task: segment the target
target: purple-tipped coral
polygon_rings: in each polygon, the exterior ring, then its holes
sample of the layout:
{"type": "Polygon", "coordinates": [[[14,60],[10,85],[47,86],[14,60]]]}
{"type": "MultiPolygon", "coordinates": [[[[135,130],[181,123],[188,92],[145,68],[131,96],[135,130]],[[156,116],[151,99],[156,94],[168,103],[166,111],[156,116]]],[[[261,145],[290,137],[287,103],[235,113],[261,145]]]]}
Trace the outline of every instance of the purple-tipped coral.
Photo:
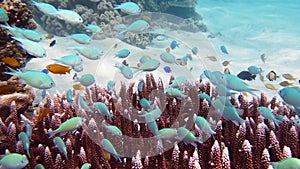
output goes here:
{"type": "MultiPolygon", "coordinates": [[[[298,129],[292,119],[296,117],[294,111],[274,99],[270,101],[263,94],[261,98],[248,101],[240,95],[239,100],[231,99],[232,104],[248,113],[242,116],[246,123],[236,126],[233,122],[222,119],[216,122],[215,128],[216,134],[206,140],[203,140],[203,144],[187,145],[180,141],[162,140],[163,147],[159,147],[159,141],[138,116],[141,112],[140,99],[145,98],[157,101],[162,113],[155,121],[159,129],[170,127],[177,128],[185,123],[184,118],[194,114],[213,118],[210,104],[196,96],[200,92],[211,93],[212,87],[206,83],[199,83],[186,85],[183,91],[191,97],[187,99],[180,99],[163,95],[164,86],[161,80],[157,80],[149,73],[144,80],[144,87],[142,92],[135,89],[135,85],[130,83],[129,88],[122,84],[119,93],[110,92],[100,86],[94,85],[85,92],[73,92],[74,108],[66,101],[65,93],[58,93],[53,96],[47,95],[45,101],[39,104],[37,110],[49,109],[49,113],[39,121],[33,118],[30,113],[16,111],[15,102],[10,103],[10,117],[0,119],[0,130],[3,136],[0,150],[3,154],[6,150],[25,154],[23,147],[17,140],[17,136],[20,132],[25,131],[25,124],[19,117],[20,113],[29,119],[33,129],[29,152],[31,157],[26,168],[33,168],[37,163],[41,163],[47,168],[79,168],[85,163],[90,163],[93,168],[166,168],[176,169],[187,168],[231,168],[235,169],[246,168],[253,169],[268,168],[271,162],[290,157],[299,157],[298,129]],[[60,136],[66,145],[68,159],[54,146],[53,141],[49,136],[48,131],[56,129],[67,120],[77,116],[82,117],[86,119],[85,123],[74,132],[70,132],[60,136]],[[262,105],[266,106],[273,105],[271,110],[278,115],[286,115],[279,127],[261,117],[257,111],[257,107],[262,105]],[[92,103],[100,101],[104,103],[112,115],[112,121],[95,110],[92,103]],[[101,124],[105,120],[108,125],[116,126],[123,132],[122,136],[112,134],[101,124]],[[104,138],[108,139],[114,147],[116,152],[107,152],[99,142],[104,138]],[[84,97],[93,112],[85,111],[78,103],[79,97],[84,97]],[[201,89],[198,93],[196,88],[201,89]],[[122,162],[118,161],[119,156],[122,162]],[[286,141],[284,137],[289,137],[286,141]]],[[[190,125],[185,126],[191,131],[195,129],[193,122],[188,120],[190,125]]],[[[202,131],[197,131],[196,136],[201,138],[202,131]]]]}

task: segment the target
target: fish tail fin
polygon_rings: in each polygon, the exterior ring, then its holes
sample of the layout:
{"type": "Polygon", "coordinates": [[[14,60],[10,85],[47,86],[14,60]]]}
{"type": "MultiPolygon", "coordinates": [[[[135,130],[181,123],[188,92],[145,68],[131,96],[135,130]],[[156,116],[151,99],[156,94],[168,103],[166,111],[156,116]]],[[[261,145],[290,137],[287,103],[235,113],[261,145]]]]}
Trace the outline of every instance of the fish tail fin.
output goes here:
{"type": "Polygon", "coordinates": [[[120,5],[119,4],[115,4],[114,7],[114,9],[120,9],[120,5]]]}
{"type": "Polygon", "coordinates": [[[279,167],[276,166],[278,166],[278,162],[271,162],[271,166],[275,169],[279,167]]]}
{"type": "Polygon", "coordinates": [[[37,2],[33,0],[30,1],[35,5],[36,3],[37,5],[37,2]]]}
{"type": "Polygon", "coordinates": [[[281,121],[277,119],[275,119],[274,122],[276,126],[279,126],[279,123],[281,123],[281,121]]]}
{"type": "Polygon", "coordinates": [[[239,118],[239,123],[241,124],[245,123],[245,120],[241,118],[239,118]]]}
{"type": "Polygon", "coordinates": [[[76,50],[76,48],[74,47],[68,47],[65,49],[70,50],[76,50]]]}
{"type": "Polygon", "coordinates": [[[9,72],[3,72],[6,74],[19,77],[20,76],[22,72],[20,72],[11,68],[7,66],[7,68],[11,71],[9,72]]]}
{"type": "Polygon", "coordinates": [[[184,93],[181,97],[184,99],[185,99],[189,96],[188,95],[184,95],[184,93]]]}
{"type": "Polygon", "coordinates": [[[70,68],[66,71],[69,75],[70,74],[71,68],[70,68]]]}
{"type": "Polygon", "coordinates": [[[50,129],[49,129],[47,133],[48,135],[49,133],[49,138],[51,138],[57,133],[55,132],[50,129]]]}
{"type": "Polygon", "coordinates": [[[160,148],[163,148],[163,144],[161,139],[159,137],[158,139],[158,143],[160,148]]]}
{"type": "Polygon", "coordinates": [[[201,144],[203,144],[203,142],[200,137],[195,137],[197,138],[197,142],[201,144]]]}

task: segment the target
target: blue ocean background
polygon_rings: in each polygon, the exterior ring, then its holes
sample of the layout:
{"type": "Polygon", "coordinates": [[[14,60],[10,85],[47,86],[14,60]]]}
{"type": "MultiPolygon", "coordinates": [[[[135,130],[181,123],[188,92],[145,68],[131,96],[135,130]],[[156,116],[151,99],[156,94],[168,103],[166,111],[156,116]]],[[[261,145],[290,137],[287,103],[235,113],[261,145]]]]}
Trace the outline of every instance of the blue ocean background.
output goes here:
{"type": "MultiPolygon", "coordinates": [[[[300,77],[299,65],[300,61],[300,17],[299,13],[300,9],[300,4],[298,0],[260,0],[256,1],[250,0],[199,0],[197,6],[197,11],[203,18],[203,22],[207,25],[209,32],[207,35],[211,34],[221,34],[209,40],[215,48],[221,60],[230,60],[233,62],[229,67],[233,74],[237,74],[242,70],[247,70],[247,67],[251,65],[262,67],[264,76],[271,70],[275,70],[279,75],[285,73],[291,73],[296,77],[300,77]],[[219,48],[222,44],[228,48],[229,55],[222,54],[219,48]],[[260,59],[260,55],[264,53],[268,57],[265,64],[260,59]]],[[[249,83],[257,88],[270,95],[274,95],[274,92],[264,88],[264,84],[258,79],[249,83]]],[[[270,82],[266,79],[266,83],[270,83],[279,88],[278,82],[285,80],[282,78],[274,82],[270,82]]]]}

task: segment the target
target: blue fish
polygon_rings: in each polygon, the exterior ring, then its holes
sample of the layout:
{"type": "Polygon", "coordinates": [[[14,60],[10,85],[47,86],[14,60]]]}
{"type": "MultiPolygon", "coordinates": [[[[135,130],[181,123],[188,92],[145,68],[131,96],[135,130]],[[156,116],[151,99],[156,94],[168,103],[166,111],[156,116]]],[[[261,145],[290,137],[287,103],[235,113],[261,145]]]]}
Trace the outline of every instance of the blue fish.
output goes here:
{"type": "Polygon", "coordinates": [[[221,51],[226,54],[229,54],[225,46],[223,45],[221,46],[220,47],[221,51]]]}
{"type": "Polygon", "coordinates": [[[109,117],[110,121],[112,121],[112,115],[105,104],[106,103],[100,102],[96,102],[95,101],[94,106],[101,114],[106,116],[109,117]]]}
{"type": "Polygon", "coordinates": [[[163,68],[166,73],[170,73],[171,72],[171,68],[168,66],[166,66],[163,68]]]}
{"type": "Polygon", "coordinates": [[[114,9],[119,9],[123,12],[127,14],[137,14],[141,12],[141,9],[136,3],[132,2],[125,2],[123,3],[119,4],[121,5],[116,5],[115,4],[114,9]]]}
{"type": "Polygon", "coordinates": [[[66,97],[67,97],[67,101],[70,103],[74,102],[73,101],[72,91],[70,88],[67,92],[66,97]]]}
{"type": "Polygon", "coordinates": [[[107,83],[107,89],[108,91],[112,91],[115,85],[115,82],[111,80],[107,83]]]}
{"type": "Polygon", "coordinates": [[[172,50],[176,48],[177,47],[179,47],[179,43],[177,41],[173,40],[170,45],[170,47],[172,50]]]}
{"type": "Polygon", "coordinates": [[[67,149],[64,141],[59,137],[55,137],[53,140],[53,142],[60,152],[64,154],[65,157],[68,161],[67,150],[67,149]]]}
{"type": "Polygon", "coordinates": [[[25,132],[22,132],[18,134],[18,138],[20,142],[21,141],[23,145],[24,149],[25,150],[28,157],[31,158],[29,151],[30,142],[28,136],[25,132]]]}
{"type": "Polygon", "coordinates": [[[249,66],[248,69],[249,73],[251,73],[253,75],[261,74],[262,72],[262,68],[258,68],[257,66],[249,66]]]}
{"type": "Polygon", "coordinates": [[[195,55],[197,55],[198,51],[198,48],[197,47],[193,47],[192,49],[192,53],[195,55]]]}
{"type": "Polygon", "coordinates": [[[81,34],[73,34],[66,37],[72,39],[75,41],[81,44],[87,44],[91,42],[92,38],[89,36],[85,34],[79,33],[81,34]]]}
{"type": "Polygon", "coordinates": [[[86,74],[82,75],[79,79],[75,73],[74,80],[80,82],[83,86],[87,87],[91,85],[95,82],[95,79],[93,75],[91,74],[86,74]]]}
{"type": "Polygon", "coordinates": [[[115,66],[116,67],[120,70],[124,77],[128,79],[132,79],[133,77],[133,73],[131,69],[129,67],[119,63],[116,63],[115,66]]]}
{"type": "Polygon", "coordinates": [[[143,91],[143,87],[144,83],[143,81],[139,81],[138,86],[138,91],[141,92],[143,91]]]}
{"type": "Polygon", "coordinates": [[[33,0],[30,1],[38,8],[39,12],[40,11],[46,15],[54,15],[57,11],[57,9],[53,6],[50,4],[41,2],[37,2],[33,0]]]}
{"type": "Polygon", "coordinates": [[[22,72],[14,70],[10,68],[9,69],[13,72],[4,72],[4,73],[9,75],[16,76],[22,79],[29,85],[32,87],[39,89],[49,89],[55,86],[55,84],[53,80],[49,75],[42,72],[33,70],[29,70],[22,72]]]}
{"type": "Polygon", "coordinates": [[[128,56],[130,53],[131,52],[127,49],[123,49],[121,50],[115,54],[115,57],[120,58],[124,58],[128,57],[128,56]]]}
{"type": "Polygon", "coordinates": [[[90,24],[86,26],[84,26],[84,28],[87,32],[98,33],[102,33],[103,32],[102,28],[95,24],[90,24]]]}
{"type": "Polygon", "coordinates": [[[29,162],[26,156],[24,155],[23,155],[16,153],[12,153],[8,154],[5,154],[1,160],[0,159],[0,164],[1,168],[16,169],[21,169],[25,167],[29,162]]]}
{"type": "Polygon", "coordinates": [[[7,22],[9,20],[8,16],[6,12],[3,8],[0,7],[0,22],[7,22]]]}
{"type": "Polygon", "coordinates": [[[138,20],[136,21],[131,24],[124,30],[119,33],[119,35],[122,35],[127,32],[139,33],[143,32],[149,28],[150,26],[150,25],[147,21],[143,20],[138,20]]]}
{"type": "Polygon", "coordinates": [[[122,161],[120,157],[116,151],[114,147],[111,142],[107,139],[103,138],[105,139],[102,139],[100,143],[101,143],[102,148],[113,155],[115,159],[117,159],[121,164],[122,162],[122,161]]]}

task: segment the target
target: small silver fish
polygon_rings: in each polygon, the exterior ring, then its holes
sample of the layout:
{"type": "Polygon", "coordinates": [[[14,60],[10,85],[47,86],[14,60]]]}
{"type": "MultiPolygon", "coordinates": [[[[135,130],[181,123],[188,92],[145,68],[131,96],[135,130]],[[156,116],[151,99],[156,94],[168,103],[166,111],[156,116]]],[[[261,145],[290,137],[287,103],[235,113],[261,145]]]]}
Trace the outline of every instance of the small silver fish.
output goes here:
{"type": "Polygon", "coordinates": [[[83,20],[81,16],[77,13],[74,11],[66,9],[61,9],[57,10],[53,15],[62,20],[71,24],[79,24],[83,22],[83,20]]]}
{"type": "Polygon", "coordinates": [[[295,77],[289,73],[285,73],[287,74],[282,74],[282,78],[283,77],[287,80],[289,80],[294,81],[298,79],[298,78],[295,77]]]}
{"type": "Polygon", "coordinates": [[[218,60],[216,56],[207,56],[208,59],[214,62],[218,60]]]}
{"type": "Polygon", "coordinates": [[[265,63],[267,59],[267,56],[263,53],[260,57],[263,63],[265,63]]]}

